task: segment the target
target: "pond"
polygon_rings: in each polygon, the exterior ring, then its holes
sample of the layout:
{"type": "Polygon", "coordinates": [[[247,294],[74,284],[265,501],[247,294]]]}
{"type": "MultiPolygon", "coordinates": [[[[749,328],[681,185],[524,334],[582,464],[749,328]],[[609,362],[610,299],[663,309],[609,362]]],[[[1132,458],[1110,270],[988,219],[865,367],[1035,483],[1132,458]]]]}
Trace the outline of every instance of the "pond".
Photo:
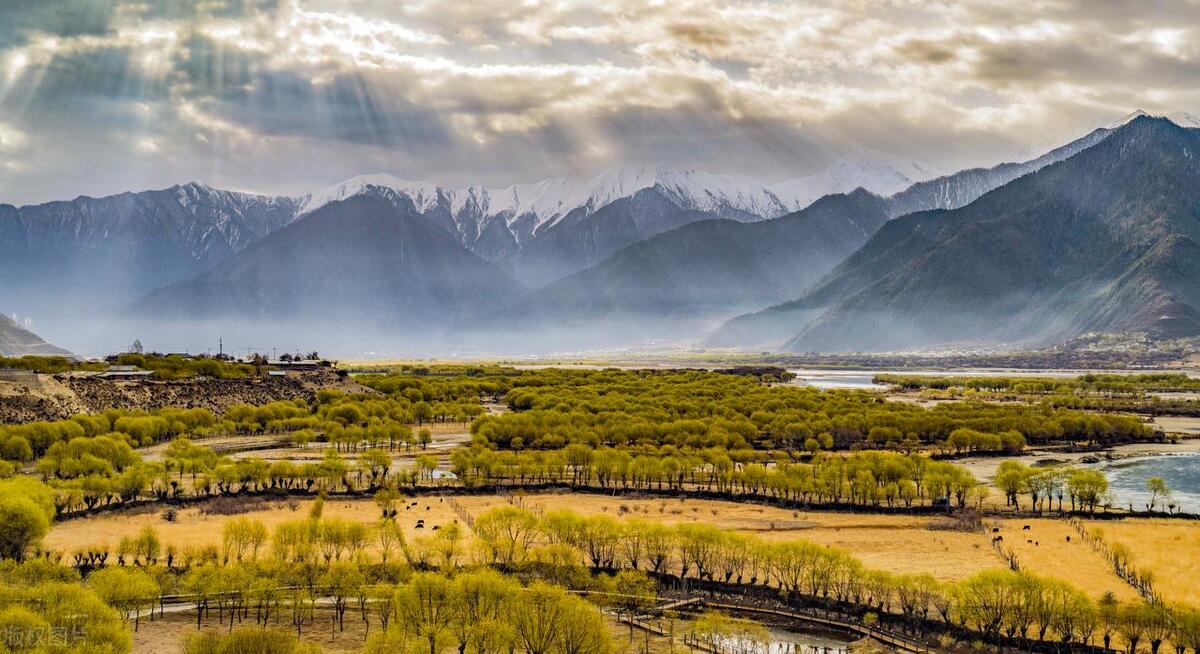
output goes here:
{"type": "MultiPolygon", "coordinates": [[[[1148,478],[1161,476],[1170,492],[1170,502],[1176,503],[1178,511],[1200,513],[1200,453],[1149,456],[1101,462],[1090,466],[1104,473],[1108,479],[1115,507],[1128,508],[1131,502],[1135,510],[1144,510],[1150,499],[1151,495],[1146,486],[1148,478]]],[[[1165,510],[1166,502],[1160,497],[1157,501],[1157,510],[1165,510]]]]}

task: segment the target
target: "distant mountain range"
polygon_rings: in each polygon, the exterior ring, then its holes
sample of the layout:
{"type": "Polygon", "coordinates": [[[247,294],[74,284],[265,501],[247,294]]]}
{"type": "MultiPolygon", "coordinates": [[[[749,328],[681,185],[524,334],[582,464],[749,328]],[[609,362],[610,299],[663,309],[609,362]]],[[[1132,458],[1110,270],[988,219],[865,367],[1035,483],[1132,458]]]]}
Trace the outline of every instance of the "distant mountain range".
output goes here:
{"type": "Polygon", "coordinates": [[[730,321],[708,340],[715,345],[770,344],[794,351],[894,350],[962,343],[1044,345],[1091,332],[1141,331],[1164,337],[1200,334],[1200,129],[1186,129],[1166,119],[1141,116],[1112,131],[1097,144],[992,191],[960,209],[915,212],[888,222],[860,249],[835,268],[820,284],[788,303],[730,321]]]}
{"type": "Polygon", "coordinates": [[[1143,329],[1166,335],[1199,330],[1189,284],[1197,279],[1182,254],[1191,247],[1187,205],[1193,165],[1189,115],[1163,120],[1136,114],[1029,161],[935,177],[929,169],[861,153],[845,157],[816,175],[769,186],[748,178],[652,166],[624,167],[581,181],[556,179],[505,188],[452,188],[380,175],[364,176],[299,197],[271,197],[213,189],[202,184],[24,207],[0,206],[0,306],[56,316],[115,314],[136,320],[159,318],[342,322],[430,333],[453,327],[452,338],[488,343],[507,334],[524,344],[536,330],[553,331],[574,347],[707,337],[711,345],[801,349],[893,349],[953,343],[1042,343],[1096,329],[1143,329]],[[1168,135],[1129,142],[1129,133],[1168,135]],[[1183,143],[1187,157],[1170,148],[1171,138],[1183,143]]]}
{"type": "Polygon", "coordinates": [[[460,332],[482,332],[494,340],[507,332],[518,345],[523,333],[551,333],[559,346],[584,347],[589,344],[691,338],[729,315],[784,299],[817,280],[869,239],[888,219],[885,200],[860,189],[851,193],[826,196],[803,210],[774,219],[751,223],[728,220],[700,220],[623,248],[596,265],[531,292],[497,314],[470,321],[460,332]]]}
{"type": "Polygon", "coordinates": [[[0,314],[0,356],[15,357],[30,355],[69,355],[69,352],[48,343],[7,316],[0,314]]]}

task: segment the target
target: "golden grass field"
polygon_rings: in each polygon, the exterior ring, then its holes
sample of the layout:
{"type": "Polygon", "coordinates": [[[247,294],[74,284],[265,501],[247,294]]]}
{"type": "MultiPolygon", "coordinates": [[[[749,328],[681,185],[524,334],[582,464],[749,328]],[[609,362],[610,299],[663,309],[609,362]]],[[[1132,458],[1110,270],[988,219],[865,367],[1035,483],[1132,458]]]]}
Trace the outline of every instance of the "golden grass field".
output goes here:
{"type": "Polygon", "coordinates": [[[1200,607],[1200,522],[1165,519],[1126,519],[1117,521],[1093,521],[1086,523],[1089,531],[1099,528],[1108,543],[1124,543],[1133,553],[1134,565],[1140,570],[1147,570],[1153,573],[1153,586],[1167,602],[1180,602],[1200,607]]]}
{"type": "Polygon", "coordinates": [[[1042,576],[1060,579],[1087,593],[1095,599],[1110,591],[1120,600],[1136,600],[1138,595],[1133,588],[1116,576],[1106,561],[1087,544],[1081,541],[1077,534],[1065,520],[1049,519],[1008,519],[1001,522],[1001,533],[1005,546],[1015,553],[1023,570],[1042,576]],[[1030,526],[1029,532],[1022,529],[1026,525],[1030,526]]]}
{"type": "MultiPolygon", "coordinates": [[[[685,499],[630,499],[588,494],[527,495],[519,501],[526,507],[546,510],[567,509],[584,513],[606,513],[615,517],[640,516],[670,524],[697,521],[754,534],[770,540],[805,539],[854,552],[867,566],[902,573],[927,572],[945,581],[963,578],[980,570],[1002,566],[1002,561],[981,534],[929,529],[932,518],[841,513],[797,512],[771,507],[711,500],[685,499]]],[[[179,510],[175,522],[166,522],[160,512],[133,512],[67,521],[55,525],[45,543],[48,548],[69,552],[91,545],[116,546],[122,536],[135,536],[145,525],[153,526],[164,543],[180,547],[221,543],[223,524],[235,516],[205,515],[196,507],[179,510]]],[[[398,522],[409,536],[429,535],[433,526],[449,524],[458,517],[449,503],[430,496],[419,498],[413,509],[400,511],[398,522]],[[424,519],[426,528],[420,531],[414,527],[418,518],[424,519]]],[[[372,500],[334,500],[325,503],[324,516],[370,523],[377,520],[380,512],[372,500]]],[[[300,501],[293,510],[281,502],[242,514],[262,521],[268,528],[306,516],[312,501],[300,501]]],[[[456,500],[473,515],[506,502],[496,496],[467,496],[456,500]]]]}

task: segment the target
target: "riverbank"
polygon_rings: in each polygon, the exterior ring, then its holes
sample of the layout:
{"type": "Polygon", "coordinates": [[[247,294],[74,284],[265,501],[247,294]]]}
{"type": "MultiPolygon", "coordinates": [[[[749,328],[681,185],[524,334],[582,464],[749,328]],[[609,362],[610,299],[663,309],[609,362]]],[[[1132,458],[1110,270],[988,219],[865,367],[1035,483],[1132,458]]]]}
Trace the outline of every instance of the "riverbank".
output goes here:
{"type": "Polygon", "coordinates": [[[1119,445],[1102,451],[1076,452],[1032,449],[1025,453],[1017,456],[995,457],[971,457],[955,460],[954,463],[965,466],[980,480],[989,482],[993,479],[1000,464],[1004,461],[1014,460],[1030,466],[1040,467],[1061,464],[1069,465],[1090,464],[1136,458],[1192,454],[1200,454],[1200,439],[1188,439],[1173,443],[1133,443],[1119,445]]]}

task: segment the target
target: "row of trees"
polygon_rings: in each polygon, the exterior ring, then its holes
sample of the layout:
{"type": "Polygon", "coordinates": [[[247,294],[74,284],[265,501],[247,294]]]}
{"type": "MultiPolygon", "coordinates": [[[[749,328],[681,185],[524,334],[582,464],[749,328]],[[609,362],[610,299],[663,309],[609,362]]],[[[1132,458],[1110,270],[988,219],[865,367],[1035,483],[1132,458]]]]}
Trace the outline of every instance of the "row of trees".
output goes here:
{"type": "Polygon", "coordinates": [[[456,449],[450,456],[452,470],[459,482],[469,485],[565,484],[627,490],[698,490],[809,503],[909,506],[938,502],[956,502],[961,506],[981,498],[982,488],[966,468],[918,455],[868,451],[845,455],[820,454],[804,464],[787,460],[771,461],[750,450],[730,452],[717,447],[694,451],[667,446],[662,448],[642,448],[640,452],[614,448],[593,449],[576,443],[560,451],[504,452],[477,447],[456,449]]]}
{"type": "MultiPolygon", "coordinates": [[[[478,446],[457,448],[449,454],[450,475],[436,476],[441,461],[434,454],[418,454],[411,466],[395,468],[392,454],[382,447],[365,449],[350,457],[330,448],[320,460],[298,463],[285,460],[268,461],[254,457],[229,459],[183,437],[171,442],[156,461],[143,461],[127,443],[107,435],[58,443],[35,466],[52,487],[55,507],[64,514],[148,498],[162,500],[272,491],[278,493],[356,492],[452,485],[476,487],[559,485],[608,489],[682,492],[698,491],[808,505],[841,504],[908,508],[921,505],[980,506],[988,491],[965,467],[916,454],[864,451],[844,455],[820,453],[801,463],[780,454],[774,459],[757,450],[653,448],[592,448],[578,443],[552,451],[499,451],[478,446]]],[[[1098,470],[1061,468],[1033,469],[1012,460],[1001,463],[994,482],[1012,507],[1021,509],[1020,497],[1029,495],[1031,510],[1052,508],[1091,511],[1112,505],[1106,478],[1098,470]]]]}
{"type": "Polygon", "coordinates": [[[994,478],[995,487],[1004,494],[1007,504],[1017,510],[1021,508],[1020,499],[1022,495],[1029,495],[1029,509],[1037,511],[1052,510],[1057,499],[1059,512],[1064,511],[1064,498],[1069,498],[1072,512],[1078,508],[1094,511],[1097,506],[1110,506],[1112,501],[1108,491],[1108,482],[1104,475],[1096,470],[1084,468],[1073,469],[1060,467],[1034,468],[1014,460],[1002,461],[994,478]]]}

